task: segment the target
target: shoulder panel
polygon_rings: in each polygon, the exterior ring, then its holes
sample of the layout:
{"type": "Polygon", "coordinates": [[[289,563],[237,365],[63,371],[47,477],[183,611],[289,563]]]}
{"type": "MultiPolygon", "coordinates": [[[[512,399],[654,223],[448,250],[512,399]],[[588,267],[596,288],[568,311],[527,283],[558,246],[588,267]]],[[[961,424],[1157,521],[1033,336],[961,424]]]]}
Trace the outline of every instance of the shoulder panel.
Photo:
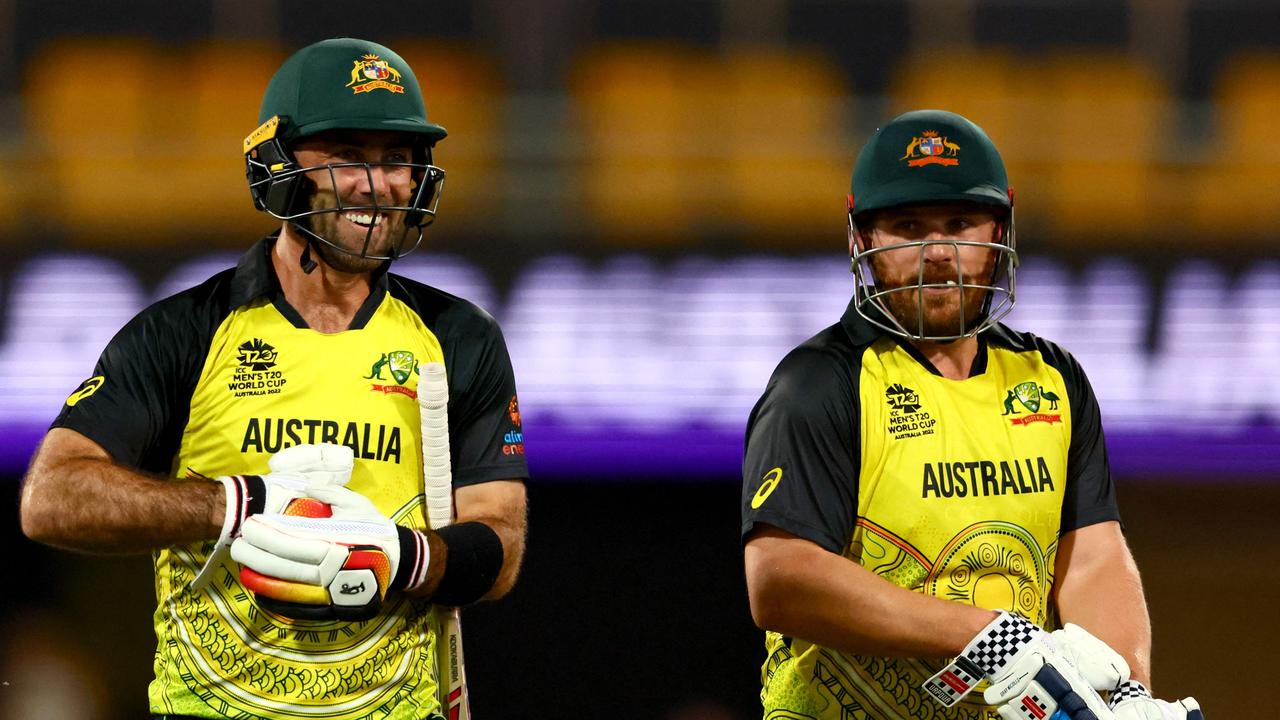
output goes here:
{"type": "Polygon", "coordinates": [[[143,310],[121,329],[102,352],[93,374],[104,379],[99,389],[90,396],[62,409],[52,426],[72,428],[103,446],[117,461],[152,472],[169,473],[189,415],[189,401],[200,376],[214,332],[232,310],[230,306],[232,270],[227,270],[192,288],[159,301],[143,310]]]}

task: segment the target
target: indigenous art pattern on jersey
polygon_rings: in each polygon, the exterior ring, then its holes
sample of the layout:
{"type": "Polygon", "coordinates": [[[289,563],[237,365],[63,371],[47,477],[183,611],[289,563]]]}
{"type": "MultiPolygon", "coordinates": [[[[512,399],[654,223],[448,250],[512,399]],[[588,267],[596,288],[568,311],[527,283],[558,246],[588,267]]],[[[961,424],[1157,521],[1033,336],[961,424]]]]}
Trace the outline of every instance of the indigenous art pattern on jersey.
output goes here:
{"type": "MultiPolygon", "coordinates": [[[[237,268],[147,309],[122,330],[103,353],[93,378],[73,395],[54,425],[71,428],[97,441],[120,463],[177,479],[266,472],[272,454],[299,444],[326,442],[350,446],[356,459],[349,487],[364,495],[398,525],[426,529],[417,389],[422,364],[444,363],[450,383],[450,442],[455,486],[528,477],[523,455],[504,451],[503,437],[523,430],[508,411],[515,401],[514,380],[502,335],[490,316],[469,303],[426,286],[383,273],[375,274],[373,291],[348,331],[326,334],[313,331],[283,299],[271,269],[269,240],[247,253],[237,268]]],[[[157,596],[155,678],[149,688],[151,713],[204,717],[330,719],[425,717],[436,711],[435,622],[427,601],[393,595],[375,618],[363,622],[295,621],[262,610],[240,583],[236,564],[228,559],[203,591],[188,587],[215,544],[211,541],[157,551],[153,556],[157,596]]]]}
{"type": "MultiPolygon", "coordinates": [[[[793,351],[779,367],[751,417],[744,463],[743,536],[762,523],[814,542],[905,589],[956,602],[1013,612],[1043,626],[1055,624],[1050,599],[1059,533],[1117,517],[1095,400],[1075,361],[1051,343],[998,326],[981,335],[979,360],[971,377],[957,381],[941,377],[912,347],[878,332],[850,310],[841,322],[793,351]],[[1005,408],[1008,396],[1021,403],[1016,415],[1005,408]],[[1054,418],[1033,422],[1010,422],[1037,414],[1054,418]]],[[[937,718],[949,720],[1000,720],[977,692],[953,708],[942,708],[920,686],[951,658],[907,659],[848,654],[769,631],[762,677],[765,718],[937,718]]]]}

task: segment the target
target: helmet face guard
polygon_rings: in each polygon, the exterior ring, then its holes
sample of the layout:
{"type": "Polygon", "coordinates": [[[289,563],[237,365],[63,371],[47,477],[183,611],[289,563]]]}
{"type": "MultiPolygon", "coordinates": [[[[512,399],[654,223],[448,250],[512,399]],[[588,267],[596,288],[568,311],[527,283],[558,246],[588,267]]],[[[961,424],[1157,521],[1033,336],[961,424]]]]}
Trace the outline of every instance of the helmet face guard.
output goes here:
{"type": "Polygon", "coordinates": [[[851,200],[848,215],[848,229],[851,251],[851,270],[855,279],[856,310],[863,319],[885,331],[912,341],[948,342],[974,336],[996,324],[1012,310],[1016,293],[1015,271],[1018,263],[1012,206],[1006,221],[997,224],[997,238],[992,242],[961,240],[919,240],[878,247],[863,247],[863,241],[870,241],[857,224],[851,200]],[[925,282],[925,252],[934,245],[946,248],[958,259],[961,247],[976,247],[996,254],[994,267],[985,282],[967,282],[962,265],[957,261],[955,281],[925,282]],[[938,334],[926,332],[924,294],[925,289],[955,290],[960,294],[959,325],[956,332],[938,334]],[[876,255],[899,251],[919,253],[915,282],[893,288],[882,288],[872,266],[876,255]],[[899,318],[888,305],[887,298],[899,292],[915,299],[916,313],[914,318],[899,318]],[[980,309],[971,323],[965,299],[968,290],[979,290],[984,294],[980,309]]]}
{"type": "Polygon", "coordinates": [[[402,163],[336,163],[302,168],[288,147],[276,136],[246,150],[246,174],[255,206],[275,217],[290,223],[309,238],[341,252],[372,260],[393,260],[408,254],[420,245],[424,229],[435,220],[446,174],[444,170],[430,163],[430,147],[423,147],[413,153],[424,162],[402,163]],[[331,188],[338,188],[337,170],[362,169],[372,187],[374,168],[408,168],[411,175],[412,196],[405,205],[378,203],[376,196],[371,204],[348,204],[335,192],[336,207],[312,208],[316,185],[312,173],[328,173],[331,188]],[[316,231],[310,219],[323,214],[341,214],[354,211],[369,214],[372,219],[360,250],[354,250],[316,231]],[[404,231],[399,238],[391,238],[386,248],[371,252],[375,231],[381,222],[397,213],[404,218],[404,231]]]}
{"type": "Polygon", "coordinates": [[[418,80],[406,61],[388,47],[355,38],[333,38],[304,47],[287,59],[268,82],[259,113],[260,126],[245,139],[243,147],[249,188],[256,208],[288,223],[308,239],[307,253],[313,241],[348,255],[386,262],[408,254],[420,244],[424,228],[434,222],[446,173],[431,162],[434,144],[448,135],[445,128],[429,121],[418,80]],[[367,131],[400,133],[413,148],[411,163],[336,163],[302,168],[293,151],[299,141],[329,131],[367,131]],[[405,170],[410,173],[410,196],[399,204],[385,203],[375,197],[372,203],[351,204],[338,195],[338,179],[363,172],[372,187],[375,171],[405,170]],[[326,236],[327,220],[352,212],[367,215],[355,224],[360,228],[370,221],[362,243],[326,236]],[[334,207],[319,207],[325,175],[335,193],[334,207]],[[402,228],[399,237],[385,237],[402,228]]]}
{"type": "Polygon", "coordinates": [[[971,337],[993,326],[1012,309],[1015,298],[1015,273],[1018,262],[1014,216],[1014,198],[1002,157],[984,130],[966,118],[943,110],[917,110],[900,115],[877,130],[868,140],[855,161],[847,217],[851,259],[856,288],[855,310],[868,322],[892,334],[915,341],[946,342],[971,337]],[[954,239],[921,240],[871,248],[872,236],[864,234],[857,223],[873,212],[912,205],[936,205],[960,202],[974,204],[997,211],[997,229],[991,242],[954,239]],[[944,332],[935,326],[931,333],[926,325],[925,290],[956,290],[960,295],[959,322],[944,332]],[[918,253],[915,281],[896,287],[885,287],[874,271],[875,261],[892,251],[918,253]],[[960,258],[961,248],[980,248],[995,254],[993,266],[987,278],[966,280],[960,258]],[[955,277],[939,280],[937,273],[926,273],[926,251],[938,245],[957,259],[955,277]],[[900,299],[914,299],[914,313],[903,313],[900,299]],[[976,309],[967,294],[982,298],[976,309]],[[891,311],[895,303],[901,312],[891,311]]]}

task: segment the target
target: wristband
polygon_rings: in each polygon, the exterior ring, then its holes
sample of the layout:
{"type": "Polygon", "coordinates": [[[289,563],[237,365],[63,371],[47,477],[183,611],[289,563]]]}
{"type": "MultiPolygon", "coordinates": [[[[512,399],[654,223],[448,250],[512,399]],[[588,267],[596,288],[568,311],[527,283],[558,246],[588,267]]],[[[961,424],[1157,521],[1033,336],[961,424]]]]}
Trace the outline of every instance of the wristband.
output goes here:
{"type": "Polygon", "coordinates": [[[395,576],[390,583],[389,590],[413,591],[425,583],[429,564],[429,548],[426,536],[421,532],[401,526],[396,526],[400,551],[399,560],[395,576]]]}
{"type": "Polygon", "coordinates": [[[504,552],[501,540],[496,532],[485,523],[473,521],[443,527],[437,532],[448,548],[446,564],[442,579],[431,600],[437,604],[453,607],[466,605],[479,600],[495,585],[503,565],[504,552]]]}

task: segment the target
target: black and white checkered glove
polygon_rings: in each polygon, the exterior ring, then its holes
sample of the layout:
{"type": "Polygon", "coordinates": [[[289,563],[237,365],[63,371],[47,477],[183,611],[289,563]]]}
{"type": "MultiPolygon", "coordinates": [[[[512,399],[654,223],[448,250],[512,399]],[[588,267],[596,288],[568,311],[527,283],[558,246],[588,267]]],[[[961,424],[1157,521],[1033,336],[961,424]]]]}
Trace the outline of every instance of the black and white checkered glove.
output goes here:
{"type": "MultiPolygon", "coordinates": [[[[1092,659],[1083,667],[1077,664],[1077,652],[1056,637],[1020,617],[1002,611],[999,616],[978,633],[954,661],[926,682],[923,687],[942,705],[949,707],[959,702],[983,679],[991,680],[983,698],[1006,720],[1043,720],[1052,717],[1074,720],[1112,720],[1113,715],[1095,688],[1099,686],[1114,688],[1127,678],[1129,670],[1126,661],[1112,651],[1107,663],[1092,659]]],[[[1086,636],[1103,648],[1107,647],[1080,628],[1070,625],[1072,635],[1086,636]]],[[[1091,651],[1100,649],[1090,644],[1091,651]]]]}
{"type": "Polygon", "coordinates": [[[1190,697],[1172,703],[1152,698],[1146,687],[1137,681],[1130,680],[1123,683],[1111,693],[1109,703],[1116,720],[1204,720],[1204,716],[1196,700],[1190,697]]]}

